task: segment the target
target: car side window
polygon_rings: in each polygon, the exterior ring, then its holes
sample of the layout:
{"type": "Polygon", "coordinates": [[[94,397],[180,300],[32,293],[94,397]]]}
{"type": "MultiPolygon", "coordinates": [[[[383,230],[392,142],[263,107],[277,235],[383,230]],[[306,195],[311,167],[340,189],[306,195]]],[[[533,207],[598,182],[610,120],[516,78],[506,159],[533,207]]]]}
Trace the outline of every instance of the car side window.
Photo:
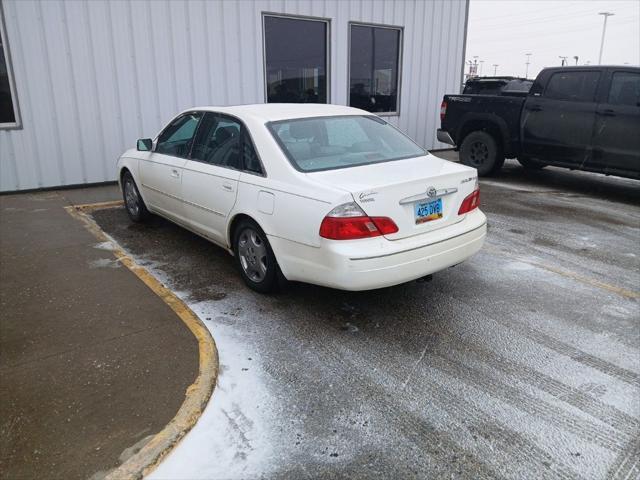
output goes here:
{"type": "Polygon", "coordinates": [[[608,99],[608,103],[614,105],[640,106],[640,74],[629,72],[614,72],[612,77],[608,99]]]}
{"type": "Polygon", "coordinates": [[[202,114],[198,112],[193,112],[181,116],[176,119],[169,125],[165,129],[160,135],[156,145],[154,152],[174,156],[187,158],[191,147],[192,141],[202,114]]]}
{"type": "Polygon", "coordinates": [[[238,122],[228,117],[211,113],[206,113],[195,140],[191,156],[192,159],[220,166],[240,169],[242,164],[240,136],[242,125],[238,122]]]}
{"type": "Polygon", "coordinates": [[[248,133],[245,128],[243,131],[243,149],[244,169],[249,172],[258,174],[262,175],[264,173],[262,168],[261,163],[248,133]]]}
{"type": "Polygon", "coordinates": [[[580,102],[593,102],[598,84],[600,73],[588,71],[576,71],[574,72],[558,72],[553,74],[548,83],[543,96],[550,99],[580,102]]]}

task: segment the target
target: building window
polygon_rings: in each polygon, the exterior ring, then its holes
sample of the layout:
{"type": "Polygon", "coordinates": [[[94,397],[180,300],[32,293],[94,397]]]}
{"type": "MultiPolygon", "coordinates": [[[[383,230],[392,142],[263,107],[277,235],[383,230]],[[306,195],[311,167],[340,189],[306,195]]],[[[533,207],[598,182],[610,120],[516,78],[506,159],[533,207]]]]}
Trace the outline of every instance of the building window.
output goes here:
{"type": "Polygon", "coordinates": [[[349,105],[358,108],[372,112],[397,114],[399,110],[399,80],[402,32],[401,28],[395,27],[373,26],[350,23],[349,105]]]}
{"type": "Polygon", "coordinates": [[[303,103],[328,103],[327,83],[328,73],[328,33],[329,25],[327,20],[312,19],[264,14],[263,18],[264,24],[265,86],[267,102],[303,103]]]}
{"type": "Polygon", "coordinates": [[[3,13],[1,2],[0,4],[0,128],[14,128],[19,126],[19,118],[11,68],[3,13]]]}

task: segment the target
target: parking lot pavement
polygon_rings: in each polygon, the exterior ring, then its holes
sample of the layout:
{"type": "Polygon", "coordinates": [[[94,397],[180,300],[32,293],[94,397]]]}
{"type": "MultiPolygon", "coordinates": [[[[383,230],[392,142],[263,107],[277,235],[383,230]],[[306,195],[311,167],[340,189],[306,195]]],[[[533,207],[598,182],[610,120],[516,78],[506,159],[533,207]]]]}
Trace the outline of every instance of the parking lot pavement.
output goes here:
{"type": "Polygon", "coordinates": [[[159,431],[173,418],[183,402],[186,388],[192,383],[198,371],[198,346],[193,336],[166,304],[117,261],[80,223],[65,211],[64,206],[119,199],[117,187],[106,187],[0,196],[0,476],[4,479],[85,479],[118,466],[124,451],[159,431]]]}
{"type": "Polygon", "coordinates": [[[490,220],[486,247],[468,262],[435,275],[430,283],[415,282],[377,291],[352,293],[293,283],[280,295],[262,296],[245,289],[227,252],[157,217],[146,225],[131,225],[122,208],[95,212],[94,219],[132,254],[179,294],[211,329],[220,353],[220,377],[214,395],[198,424],[150,477],[155,478],[334,478],[356,477],[409,478],[637,478],[640,474],[640,182],[550,168],[531,174],[509,161],[501,175],[481,182],[481,205],[490,220]]]}

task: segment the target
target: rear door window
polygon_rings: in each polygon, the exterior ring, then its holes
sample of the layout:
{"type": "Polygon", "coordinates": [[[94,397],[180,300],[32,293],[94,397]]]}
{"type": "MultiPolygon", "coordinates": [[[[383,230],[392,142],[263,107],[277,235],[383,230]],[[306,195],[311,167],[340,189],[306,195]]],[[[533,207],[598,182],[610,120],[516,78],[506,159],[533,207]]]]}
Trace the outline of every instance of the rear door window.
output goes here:
{"type": "Polygon", "coordinates": [[[191,156],[191,160],[196,160],[219,166],[240,169],[242,164],[241,153],[240,133],[242,128],[239,122],[228,117],[212,113],[206,113],[205,117],[199,130],[196,138],[191,156]]]}
{"type": "Polygon", "coordinates": [[[636,106],[640,106],[640,73],[624,72],[613,72],[608,99],[608,103],[614,105],[636,106]]]}
{"type": "Polygon", "coordinates": [[[592,102],[594,101],[600,75],[600,72],[590,71],[574,71],[572,72],[558,72],[553,74],[550,79],[544,93],[544,98],[567,101],[584,102],[592,102]]]}

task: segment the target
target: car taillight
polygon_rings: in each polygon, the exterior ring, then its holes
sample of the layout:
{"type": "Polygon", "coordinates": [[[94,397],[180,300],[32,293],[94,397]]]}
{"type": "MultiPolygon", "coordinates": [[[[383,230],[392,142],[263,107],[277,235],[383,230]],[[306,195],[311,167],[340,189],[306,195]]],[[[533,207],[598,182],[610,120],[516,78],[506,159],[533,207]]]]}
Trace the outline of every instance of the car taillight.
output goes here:
{"type": "Polygon", "coordinates": [[[334,240],[347,240],[376,237],[382,235],[396,233],[398,229],[397,225],[389,217],[369,217],[365,213],[355,202],[350,202],[339,206],[333,209],[323,220],[321,224],[319,233],[321,237],[334,240]]]}
{"type": "Polygon", "coordinates": [[[441,121],[443,121],[445,117],[447,109],[447,103],[444,99],[441,104],[440,113],[440,117],[441,121]]]}
{"type": "Polygon", "coordinates": [[[479,188],[475,190],[463,200],[457,215],[461,215],[469,212],[473,210],[479,206],[480,198],[480,191],[479,188]]]}

